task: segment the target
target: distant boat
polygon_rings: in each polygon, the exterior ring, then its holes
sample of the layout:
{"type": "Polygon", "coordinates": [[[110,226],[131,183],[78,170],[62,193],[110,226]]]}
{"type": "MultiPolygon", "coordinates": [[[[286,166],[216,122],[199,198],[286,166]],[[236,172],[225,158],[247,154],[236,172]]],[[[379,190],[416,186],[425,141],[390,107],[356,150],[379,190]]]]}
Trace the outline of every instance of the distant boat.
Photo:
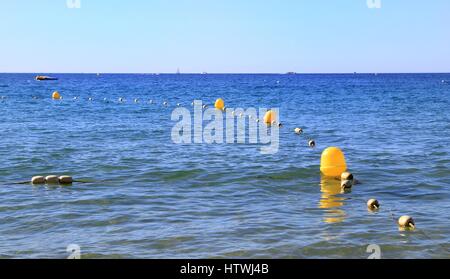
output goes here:
{"type": "Polygon", "coordinates": [[[180,74],[181,73],[179,68],[178,67],[176,74],[180,74]]]}
{"type": "Polygon", "coordinates": [[[205,75],[209,74],[206,72],[201,73],[204,75],[205,75]]]}
{"type": "Polygon", "coordinates": [[[298,73],[294,72],[288,72],[285,74],[290,75],[295,75],[298,73]]]}
{"type": "Polygon", "coordinates": [[[37,76],[36,75],[35,80],[40,81],[56,80],[58,80],[58,78],[51,77],[47,76],[37,76]]]}

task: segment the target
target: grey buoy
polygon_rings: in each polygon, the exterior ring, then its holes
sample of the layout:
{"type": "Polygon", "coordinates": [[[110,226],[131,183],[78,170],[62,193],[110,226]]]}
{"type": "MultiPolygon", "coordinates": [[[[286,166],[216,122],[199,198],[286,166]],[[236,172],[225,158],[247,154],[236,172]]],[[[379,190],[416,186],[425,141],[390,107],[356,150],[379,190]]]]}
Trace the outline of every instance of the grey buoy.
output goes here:
{"type": "Polygon", "coordinates": [[[295,128],[294,131],[297,135],[301,135],[303,133],[303,129],[299,128],[295,128]]]}
{"type": "Polygon", "coordinates": [[[46,177],[40,176],[34,176],[36,177],[32,177],[31,182],[33,184],[45,184],[46,179],[44,178],[46,177]]]}
{"type": "Polygon", "coordinates": [[[50,175],[50,176],[45,177],[45,180],[47,184],[59,184],[59,177],[54,175],[50,175]]]}
{"type": "Polygon", "coordinates": [[[163,102],[163,106],[168,106],[168,103],[167,102],[163,102]]]}
{"type": "Polygon", "coordinates": [[[202,106],[203,109],[207,109],[208,107],[206,104],[202,106]]]}
{"type": "Polygon", "coordinates": [[[278,125],[279,128],[282,128],[283,126],[282,122],[281,124],[280,122],[278,125]]]}
{"type": "Polygon", "coordinates": [[[59,183],[64,185],[68,185],[73,183],[73,178],[70,176],[60,176],[59,179],[59,183]]]}
{"type": "Polygon", "coordinates": [[[149,103],[152,104],[153,104],[153,100],[149,100],[149,103]]]}
{"type": "Polygon", "coordinates": [[[91,98],[88,98],[88,101],[93,101],[93,98],[89,97],[91,98]]]}
{"type": "Polygon", "coordinates": [[[399,218],[398,223],[399,226],[404,229],[414,229],[415,227],[415,223],[411,216],[403,216],[399,218]]]}
{"type": "Polygon", "coordinates": [[[182,105],[179,103],[177,103],[177,107],[180,107],[182,105]]]}
{"type": "Polygon", "coordinates": [[[140,101],[138,99],[134,99],[134,102],[137,103],[140,101]]]}
{"type": "Polygon", "coordinates": [[[316,144],[314,140],[309,140],[308,144],[309,146],[309,147],[313,148],[317,145],[316,144]]]}
{"type": "Polygon", "coordinates": [[[374,199],[370,199],[367,203],[367,205],[368,209],[373,210],[378,210],[380,208],[380,204],[379,204],[378,200],[374,199]]]}

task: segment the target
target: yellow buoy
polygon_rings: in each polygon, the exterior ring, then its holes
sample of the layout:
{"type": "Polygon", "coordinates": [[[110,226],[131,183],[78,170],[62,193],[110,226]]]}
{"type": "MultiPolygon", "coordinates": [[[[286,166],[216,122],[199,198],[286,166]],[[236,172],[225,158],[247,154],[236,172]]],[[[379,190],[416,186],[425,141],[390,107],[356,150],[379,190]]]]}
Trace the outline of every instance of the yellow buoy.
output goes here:
{"type": "Polygon", "coordinates": [[[341,176],[341,174],[347,170],[346,160],[343,152],[339,148],[335,147],[330,147],[323,151],[321,159],[321,172],[326,176],[333,177],[337,177],[341,176]]]}
{"type": "Polygon", "coordinates": [[[270,110],[268,111],[267,112],[264,117],[264,123],[269,124],[267,125],[272,125],[272,123],[276,123],[276,115],[274,111],[270,110]]]}
{"type": "Polygon", "coordinates": [[[225,105],[225,103],[223,99],[220,98],[216,100],[215,104],[215,108],[219,110],[222,110],[223,112],[225,105]]]}
{"type": "Polygon", "coordinates": [[[53,92],[52,97],[52,99],[57,100],[61,99],[61,96],[59,92],[58,91],[54,91],[56,92],[53,92]]]}

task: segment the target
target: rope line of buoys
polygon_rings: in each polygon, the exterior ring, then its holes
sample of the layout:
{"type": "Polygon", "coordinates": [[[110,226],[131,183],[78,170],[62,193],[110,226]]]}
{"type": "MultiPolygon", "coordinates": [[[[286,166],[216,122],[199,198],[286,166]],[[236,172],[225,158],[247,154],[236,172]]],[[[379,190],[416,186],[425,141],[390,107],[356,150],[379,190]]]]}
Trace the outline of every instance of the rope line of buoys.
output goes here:
{"type": "MultiPolygon", "coordinates": [[[[389,218],[396,224],[401,231],[409,230],[411,231],[416,229],[415,220],[414,222],[413,218],[407,215],[400,216],[397,220],[393,211],[390,207],[386,207],[386,210],[387,209],[389,214],[389,218]]],[[[381,210],[381,206],[380,202],[376,199],[371,199],[367,200],[367,201],[361,198],[354,198],[355,200],[359,200],[366,203],[367,207],[367,209],[371,212],[377,212],[381,210]]],[[[424,232],[423,233],[424,235],[428,237],[424,232]]]]}
{"type": "MultiPolygon", "coordinates": [[[[321,158],[321,162],[320,169],[323,175],[332,179],[340,178],[342,191],[345,192],[351,189],[355,184],[359,184],[352,173],[347,171],[347,165],[344,153],[340,148],[334,147],[329,147],[323,151],[321,158]]],[[[414,230],[416,227],[415,223],[412,217],[406,215],[400,217],[396,222],[401,230],[414,230]]],[[[376,211],[380,209],[380,202],[376,199],[370,199],[366,201],[367,208],[371,211],[376,211]]],[[[395,222],[395,218],[392,210],[390,210],[391,217],[395,222]]]]}
{"type": "Polygon", "coordinates": [[[71,185],[74,181],[72,177],[63,175],[63,176],[50,175],[45,177],[43,176],[38,176],[32,177],[31,181],[29,182],[34,185],[47,184],[51,184],[56,185],[54,184],[67,185],[71,185]]]}
{"type": "MultiPolygon", "coordinates": [[[[327,147],[322,153],[320,167],[320,171],[325,176],[334,179],[339,177],[341,180],[341,187],[343,192],[350,190],[357,182],[354,177],[353,174],[347,171],[347,165],[344,153],[339,147],[327,147]]],[[[31,184],[36,185],[47,184],[52,185],[69,185],[76,182],[71,176],[60,176],[50,175],[45,177],[41,176],[36,176],[31,179],[31,184]]],[[[262,120],[268,126],[276,125],[280,128],[283,127],[282,123],[277,119],[277,115],[274,110],[267,111],[262,120]]],[[[401,229],[415,229],[416,227],[414,219],[410,216],[404,215],[399,218],[396,222],[401,229]]],[[[369,199],[366,203],[368,209],[372,211],[376,211],[380,209],[380,202],[376,199],[369,199]]],[[[214,102],[214,108],[225,112],[225,102],[221,97],[214,102]]],[[[62,98],[61,94],[56,90],[52,95],[52,100],[61,100],[62,98]]],[[[294,131],[296,135],[304,135],[304,129],[297,127],[294,131]]],[[[317,143],[312,139],[308,139],[308,146],[314,148],[317,143]]],[[[122,96],[117,100],[121,103],[126,101],[122,96]]],[[[169,102],[165,101],[161,104],[165,107],[169,106],[169,102]]],[[[139,99],[135,98],[133,103],[140,103],[139,99]]],[[[201,107],[206,110],[209,106],[205,104],[201,107]]],[[[391,216],[394,221],[395,219],[391,209],[391,216]]],[[[149,104],[153,104],[154,100],[149,100],[149,104]]],[[[239,117],[244,117],[244,113],[240,113],[239,117]]],[[[87,101],[94,101],[91,96],[87,101]]],[[[176,106],[180,107],[181,103],[177,103],[176,106]]],[[[232,111],[232,115],[235,116],[235,111],[232,111]]],[[[108,101],[105,97],[102,101],[108,101]]],[[[76,100],[79,98],[75,97],[72,99],[76,100]]],[[[249,116],[250,121],[253,116],[249,116]]],[[[259,122],[258,118],[254,121],[259,122]]]]}

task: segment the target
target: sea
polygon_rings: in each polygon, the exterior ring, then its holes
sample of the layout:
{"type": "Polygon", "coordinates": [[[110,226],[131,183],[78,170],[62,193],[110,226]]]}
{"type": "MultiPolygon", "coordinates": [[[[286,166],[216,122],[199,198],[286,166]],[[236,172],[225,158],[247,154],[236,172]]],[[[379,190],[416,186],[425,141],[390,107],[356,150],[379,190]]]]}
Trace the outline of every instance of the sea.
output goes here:
{"type": "Polygon", "coordinates": [[[59,79],[55,81],[35,81],[36,74],[0,74],[0,258],[72,258],[74,250],[83,259],[113,258],[150,259],[160,258],[253,259],[291,258],[338,259],[396,258],[405,259],[450,258],[450,74],[45,74],[59,79]],[[192,101],[197,100],[212,108],[217,98],[222,98],[227,108],[271,108],[279,110],[279,144],[277,152],[263,154],[260,142],[175,143],[173,139],[174,112],[181,108],[193,112],[192,101]],[[344,151],[348,168],[359,182],[349,191],[341,191],[339,180],[325,177],[320,172],[321,153],[332,145],[344,151]],[[71,185],[30,185],[31,176],[70,175],[77,181],[71,185]],[[414,230],[400,230],[396,220],[403,215],[411,216],[417,225],[414,230]],[[368,211],[366,201],[373,198],[381,203],[379,211],[368,211]],[[51,96],[57,90],[63,98],[55,101],[51,96]],[[301,136],[294,133],[294,128],[302,128],[304,132],[301,136]],[[307,144],[311,140],[316,142],[314,149],[307,144]]]}

